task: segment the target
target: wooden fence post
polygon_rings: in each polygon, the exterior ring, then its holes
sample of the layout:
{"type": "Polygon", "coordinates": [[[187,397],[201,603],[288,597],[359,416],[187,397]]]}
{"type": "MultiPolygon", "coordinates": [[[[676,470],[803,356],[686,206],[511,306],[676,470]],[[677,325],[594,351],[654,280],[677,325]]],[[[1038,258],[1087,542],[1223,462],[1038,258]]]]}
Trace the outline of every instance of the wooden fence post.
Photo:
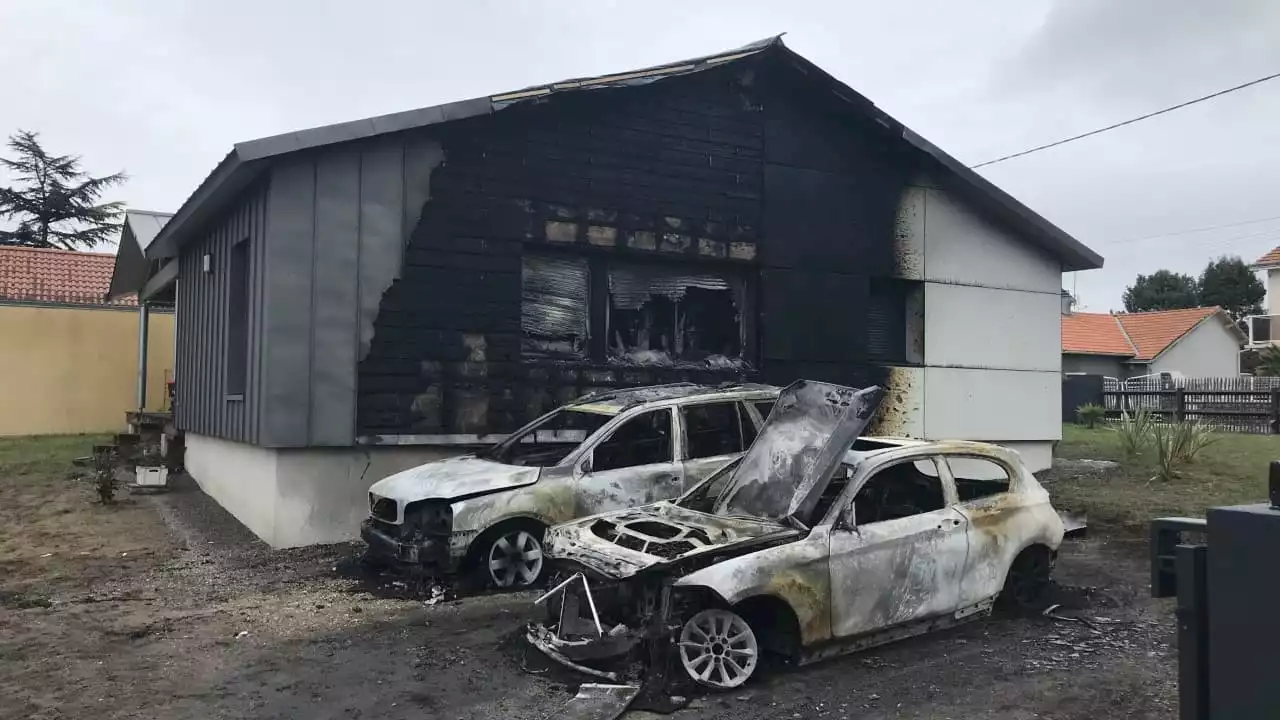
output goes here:
{"type": "Polygon", "coordinates": [[[1185,411],[1185,389],[1180,387],[1175,390],[1175,421],[1181,423],[1185,421],[1186,412],[1185,411]]]}

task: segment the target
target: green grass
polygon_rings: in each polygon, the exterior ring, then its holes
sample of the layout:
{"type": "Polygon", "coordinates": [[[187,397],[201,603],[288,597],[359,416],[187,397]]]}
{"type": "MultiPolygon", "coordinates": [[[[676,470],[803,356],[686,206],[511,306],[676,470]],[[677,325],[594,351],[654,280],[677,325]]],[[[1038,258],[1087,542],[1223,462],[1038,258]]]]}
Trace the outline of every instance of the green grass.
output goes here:
{"type": "Polygon", "coordinates": [[[1271,460],[1280,460],[1280,436],[1216,433],[1214,442],[1204,449],[1192,463],[1180,466],[1178,477],[1168,482],[1155,480],[1154,451],[1149,449],[1135,459],[1126,459],[1121,449],[1118,433],[1108,428],[1087,429],[1080,425],[1066,424],[1056,452],[1058,458],[1112,460],[1120,463],[1120,470],[1108,475],[1069,476],[1057,472],[1049,488],[1059,509],[1087,512],[1090,525],[1145,532],[1150,519],[1165,516],[1203,517],[1207,508],[1217,506],[1262,502],[1266,500],[1268,467],[1271,460]]]}
{"type": "Polygon", "coordinates": [[[166,542],[162,522],[151,507],[137,502],[123,490],[117,492],[117,505],[105,506],[98,503],[91,482],[69,480],[73,459],[89,455],[94,444],[109,442],[108,436],[83,435],[0,438],[0,587],[8,580],[29,579],[40,571],[25,567],[20,571],[16,564],[34,562],[44,568],[47,559],[117,556],[121,553],[163,547],[166,542]]]}

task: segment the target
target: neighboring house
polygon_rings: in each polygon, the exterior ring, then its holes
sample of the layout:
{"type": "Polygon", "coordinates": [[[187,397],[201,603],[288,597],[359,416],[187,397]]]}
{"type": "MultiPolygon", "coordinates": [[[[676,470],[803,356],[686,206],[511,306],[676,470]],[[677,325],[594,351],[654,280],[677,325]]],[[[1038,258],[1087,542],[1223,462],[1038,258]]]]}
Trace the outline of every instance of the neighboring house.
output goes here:
{"type": "MultiPolygon", "coordinates": [[[[113,255],[18,247],[0,247],[0,398],[0,436],[102,432],[122,430],[125,425],[125,412],[137,408],[139,307],[133,295],[106,301],[115,262],[113,255]]],[[[173,367],[174,329],[172,312],[157,312],[149,318],[150,334],[154,340],[147,356],[148,409],[160,409],[165,399],[164,382],[173,367]]]]}
{"type": "Polygon", "coordinates": [[[177,421],[186,433],[186,467],[207,492],[273,546],[350,539],[367,511],[366,488],[389,473],[502,435],[574,396],[600,388],[681,381],[716,382],[745,379],[784,384],[800,377],[889,388],[876,433],[989,440],[1016,447],[1035,470],[1048,466],[1060,428],[1060,286],[1062,272],[1101,267],[1099,256],[890,117],[774,38],[725,54],[609,76],[570,81],[237,144],[193,193],[145,252],[158,266],[142,296],[178,285],[177,421]]]}
{"type": "Polygon", "coordinates": [[[1230,377],[1239,374],[1239,357],[1244,335],[1225,311],[1217,307],[1152,312],[1104,314],[1096,313],[1064,313],[1061,319],[1062,353],[1062,369],[1064,373],[1087,373],[1122,379],[1168,372],[1191,377],[1230,377]]]}
{"type": "Polygon", "coordinates": [[[1277,247],[1260,258],[1252,265],[1252,269],[1265,271],[1267,279],[1266,284],[1266,297],[1267,309],[1266,314],[1247,318],[1248,339],[1250,347],[1259,348],[1280,343],[1280,330],[1274,321],[1280,317],[1280,247],[1277,247]]]}

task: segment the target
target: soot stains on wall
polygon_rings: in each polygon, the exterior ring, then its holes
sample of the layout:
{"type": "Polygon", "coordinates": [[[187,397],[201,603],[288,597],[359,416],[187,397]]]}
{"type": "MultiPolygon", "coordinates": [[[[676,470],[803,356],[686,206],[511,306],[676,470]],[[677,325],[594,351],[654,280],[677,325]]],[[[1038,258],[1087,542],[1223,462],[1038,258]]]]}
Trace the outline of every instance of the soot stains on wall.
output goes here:
{"type": "Polygon", "coordinates": [[[446,157],[431,177],[432,193],[408,242],[401,274],[384,295],[369,352],[359,366],[358,425],[360,435],[507,432],[558,404],[595,389],[686,380],[700,383],[753,378],[784,384],[800,376],[859,385],[879,379],[867,335],[873,278],[892,273],[894,213],[913,163],[888,129],[860,117],[784,62],[767,52],[757,58],[644,86],[569,93],[429,130],[446,157]]]}

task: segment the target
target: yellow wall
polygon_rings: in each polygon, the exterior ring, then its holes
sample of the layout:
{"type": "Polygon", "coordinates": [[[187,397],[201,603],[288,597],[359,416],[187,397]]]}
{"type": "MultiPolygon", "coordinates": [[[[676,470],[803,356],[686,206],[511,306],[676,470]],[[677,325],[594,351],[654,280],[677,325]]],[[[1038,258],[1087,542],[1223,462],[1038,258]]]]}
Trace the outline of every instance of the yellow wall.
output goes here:
{"type": "MultiPolygon", "coordinates": [[[[44,307],[0,304],[0,436],[123,431],[126,411],[136,409],[138,311],[134,308],[44,307]]],[[[172,377],[174,350],[174,315],[151,312],[148,358],[148,409],[157,410],[168,404],[163,384],[167,373],[172,377]]]]}

